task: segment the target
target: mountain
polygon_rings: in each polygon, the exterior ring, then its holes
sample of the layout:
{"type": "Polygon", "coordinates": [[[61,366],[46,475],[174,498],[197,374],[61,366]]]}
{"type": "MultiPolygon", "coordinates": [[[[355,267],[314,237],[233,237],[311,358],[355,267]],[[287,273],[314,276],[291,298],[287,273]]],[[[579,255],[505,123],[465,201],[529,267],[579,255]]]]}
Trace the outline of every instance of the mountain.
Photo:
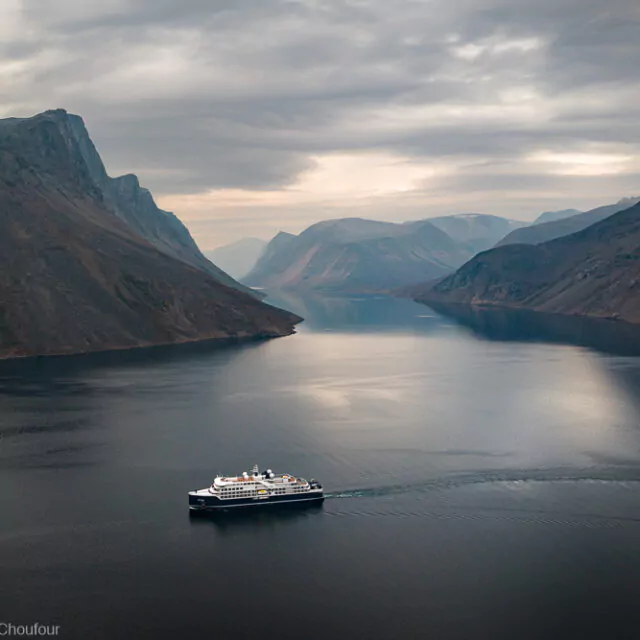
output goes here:
{"type": "Polygon", "coordinates": [[[470,213],[432,218],[427,220],[446,233],[457,242],[466,244],[474,254],[492,247],[511,232],[522,227],[526,227],[529,223],[521,221],[512,220],[493,215],[477,214],[470,213]]]}
{"type": "MultiPolygon", "coordinates": [[[[202,256],[185,228],[173,215],[156,209],[150,194],[140,187],[136,177],[109,178],[80,118],[55,109],[31,118],[0,120],[0,254],[4,257],[0,280],[0,357],[73,353],[213,339],[231,339],[280,336],[292,333],[299,317],[264,304],[216,278],[220,272],[202,256]]],[[[225,275],[225,282],[235,283],[225,275]]]]}
{"type": "Polygon", "coordinates": [[[428,220],[406,224],[399,224],[352,218],[325,221],[312,225],[298,236],[280,233],[273,239],[252,271],[243,280],[251,286],[273,289],[299,288],[356,292],[370,292],[390,289],[449,273],[475,253],[472,249],[454,240],[428,220]]]}
{"type": "Polygon", "coordinates": [[[69,131],[75,138],[92,180],[101,190],[106,204],[125,222],[131,226],[138,234],[164,253],[199,268],[225,284],[251,294],[252,292],[232,278],[203,255],[185,226],[173,213],[165,211],[157,207],[150,192],[141,186],[136,175],[129,174],[114,178],[109,177],[98,153],[87,131],[82,118],[72,114],[66,114],[69,131]]]}
{"type": "Polygon", "coordinates": [[[262,239],[252,238],[245,238],[229,244],[204,253],[208,258],[227,273],[234,278],[239,279],[248,274],[255,265],[262,254],[268,243],[262,239]]]}
{"type": "Polygon", "coordinates": [[[266,282],[276,274],[283,273],[288,267],[292,260],[286,247],[294,246],[297,236],[286,232],[279,232],[266,246],[257,262],[247,275],[242,280],[252,286],[262,287],[260,283],[266,282]]]}
{"type": "Polygon", "coordinates": [[[158,209],[150,192],[141,186],[137,177],[130,174],[109,180],[109,193],[112,198],[113,209],[136,233],[164,253],[189,264],[211,275],[220,281],[235,288],[245,289],[203,255],[183,223],[172,213],[158,209]]]}
{"type": "Polygon", "coordinates": [[[582,213],[581,211],[574,209],[567,209],[563,210],[553,211],[548,211],[541,214],[532,224],[534,225],[561,220],[582,213]]]}
{"type": "Polygon", "coordinates": [[[617,318],[640,324],[640,204],[636,204],[574,234],[536,245],[506,245],[481,253],[465,264],[454,274],[431,286],[413,289],[413,297],[422,302],[480,304],[520,307],[552,313],[617,318]]]}
{"type": "Polygon", "coordinates": [[[578,232],[599,221],[640,202],[640,197],[622,199],[615,204],[604,206],[560,220],[543,223],[516,230],[512,232],[496,245],[500,246],[517,243],[538,244],[578,232]]]}
{"type": "Polygon", "coordinates": [[[287,248],[295,243],[297,236],[293,234],[285,232],[279,232],[267,245],[252,271],[264,269],[263,265],[272,265],[272,267],[277,267],[278,260],[282,260],[284,265],[288,261],[287,254],[287,248]]]}

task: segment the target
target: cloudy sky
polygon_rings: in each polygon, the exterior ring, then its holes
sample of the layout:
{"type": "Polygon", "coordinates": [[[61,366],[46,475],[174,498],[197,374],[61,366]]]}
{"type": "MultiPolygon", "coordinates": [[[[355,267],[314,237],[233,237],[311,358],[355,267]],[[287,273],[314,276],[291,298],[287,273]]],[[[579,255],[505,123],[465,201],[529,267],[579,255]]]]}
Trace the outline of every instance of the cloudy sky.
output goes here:
{"type": "Polygon", "coordinates": [[[133,172],[152,190],[160,205],[177,213],[187,224],[204,250],[248,235],[268,238],[280,229],[296,232],[320,219],[348,216],[401,220],[464,212],[484,212],[528,220],[545,210],[594,207],[640,191],[640,2],[633,0],[150,0],[0,0],[0,116],[24,116],[57,106],[82,115],[111,175],[133,172]]]}

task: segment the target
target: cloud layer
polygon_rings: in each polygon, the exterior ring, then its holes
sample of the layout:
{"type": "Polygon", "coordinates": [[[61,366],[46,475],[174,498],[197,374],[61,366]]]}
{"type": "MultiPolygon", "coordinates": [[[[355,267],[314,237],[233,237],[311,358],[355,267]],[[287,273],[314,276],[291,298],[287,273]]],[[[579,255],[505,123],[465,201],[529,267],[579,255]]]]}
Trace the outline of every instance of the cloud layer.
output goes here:
{"type": "Polygon", "coordinates": [[[181,0],[104,0],[99,4],[76,0],[5,0],[0,8],[0,116],[29,114],[59,106],[83,116],[111,173],[133,172],[188,224],[205,249],[244,235],[269,235],[281,228],[296,231],[320,218],[359,215],[395,220],[471,210],[526,218],[548,208],[595,206],[640,191],[640,44],[640,5],[634,0],[457,0],[181,0]]]}

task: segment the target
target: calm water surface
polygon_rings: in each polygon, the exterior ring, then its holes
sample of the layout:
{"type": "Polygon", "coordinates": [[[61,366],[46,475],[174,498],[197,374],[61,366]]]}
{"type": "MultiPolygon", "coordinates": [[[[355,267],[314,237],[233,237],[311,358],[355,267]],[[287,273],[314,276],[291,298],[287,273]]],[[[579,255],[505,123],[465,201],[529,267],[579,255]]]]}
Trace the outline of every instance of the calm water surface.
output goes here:
{"type": "Polygon", "coordinates": [[[298,335],[268,342],[215,350],[204,347],[8,364],[0,366],[0,622],[61,624],[61,638],[494,638],[637,638],[640,616],[640,358],[631,355],[640,342],[611,325],[592,329],[574,320],[557,330],[516,316],[441,315],[426,307],[398,299],[320,299],[280,301],[307,318],[298,335]],[[241,517],[188,518],[186,491],[208,485],[216,472],[236,473],[256,463],[322,480],[329,497],[322,508],[257,514],[241,517]]]}

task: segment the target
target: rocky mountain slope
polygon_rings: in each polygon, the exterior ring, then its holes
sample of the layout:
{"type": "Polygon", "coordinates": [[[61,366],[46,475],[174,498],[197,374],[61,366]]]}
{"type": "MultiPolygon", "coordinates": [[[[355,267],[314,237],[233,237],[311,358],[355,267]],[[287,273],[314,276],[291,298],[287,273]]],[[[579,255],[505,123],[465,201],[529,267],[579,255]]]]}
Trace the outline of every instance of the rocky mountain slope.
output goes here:
{"type": "Polygon", "coordinates": [[[91,179],[102,192],[105,203],[140,236],[167,254],[202,270],[228,285],[250,293],[250,291],[224,272],[203,255],[185,226],[173,213],[165,211],[157,207],[150,192],[141,186],[136,175],[129,174],[114,178],[109,177],[98,153],[88,133],[81,117],[61,111],[60,115],[64,121],[69,135],[74,137],[91,179]]]}
{"type": "Polygon", "coordinates": [[[491,246],[513,227],[510,221],[495,217],[471,214],[463,216],[444,217],[400,224],[354,218],[323,221],[313,225],[299,235],[280,233],[270,243],[254,268],[243,280],[251,286],[273,289],[300,288],[357,292],[369,292],[387,290],[446,275],[462,264],[480,249],[491,246]]]}
{"type": "Polygon", "coordinates": [[[519,243],[532,244],[537,244],[575,233],[618,212],[628,208],[640,201],[640,198],[625,198],[614,204],[601,207],[558,220],[534,225],[513,231],[499,242],[497,246],[519,243]]]}
{"type": "Polygon", "coordinates": [[[262,303],[217,279],[219,271],[201,255],[184,226],[172,215],[158,210],[133,175],[110,180],[79,118],[57,109],[31,118],[0,120],[0,253],[3,262],[0,274],[0,357],[73,353],[207,339],[265,337],[292,334],[297,317],[262,303]]]}
{"type": "Polygon", "coordinates": [[[632,207],[608,217],[577,233],[537,245],[507,245],[481,253],[465,264],[454,274],[433,285],[413,289],[413,297],[423,302],[439,302],[512,306],[553,313],[616,318],[640,324],[640,203],[632,207]]]}
{"type": "Polygon", "coordinates": [[[205,256],[222,269],[228,274],[234,278],[239,279],[247,275],[255,265],[267,246],[268,242],[257,238],[244,238],[230,244],[222,246],[210,251],[205,251],[205,256]]]}

